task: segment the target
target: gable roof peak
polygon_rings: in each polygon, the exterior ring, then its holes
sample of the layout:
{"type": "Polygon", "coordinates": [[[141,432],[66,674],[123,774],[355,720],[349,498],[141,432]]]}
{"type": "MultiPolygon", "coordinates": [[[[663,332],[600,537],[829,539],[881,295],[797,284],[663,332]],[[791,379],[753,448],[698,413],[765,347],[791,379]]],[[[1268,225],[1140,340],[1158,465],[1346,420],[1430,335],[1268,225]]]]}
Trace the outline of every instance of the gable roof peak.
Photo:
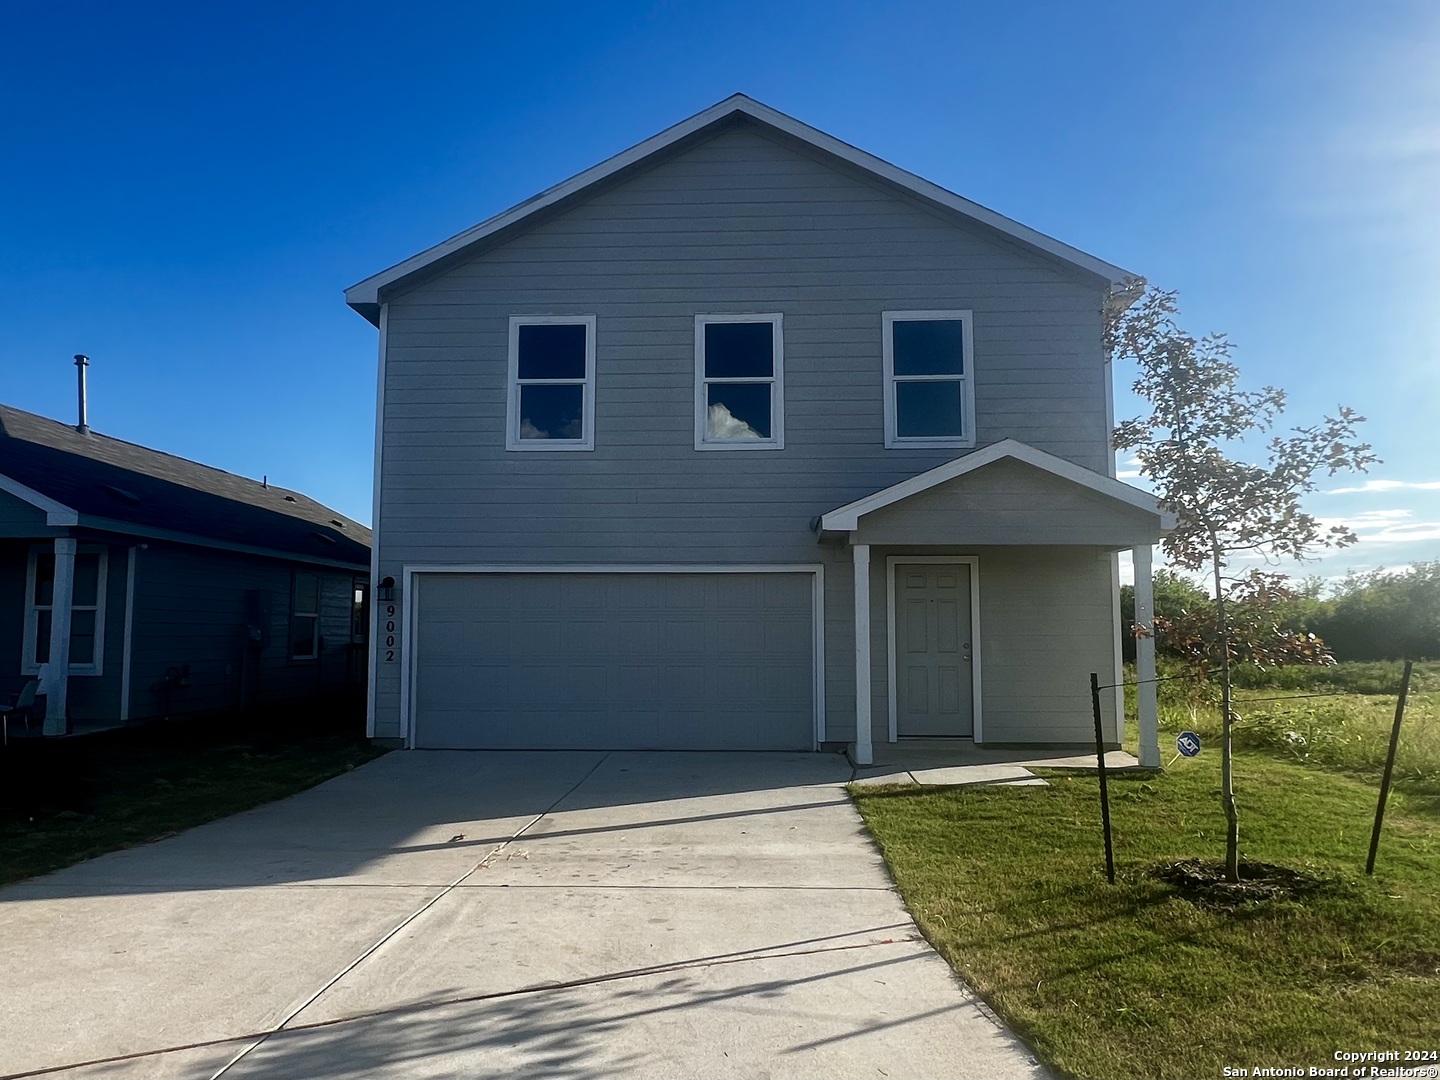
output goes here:
{"type": "Polygon", "coordinates": [[[1022,224],[814,128],[744,94],[738,92],[646,140],[454,236],[346,289],[346,303],[378,327],[382,303],[433,272],[438,264],[446,264],[495,235],[544,210],[580,198],[589,189],[739,114],[799,141],[832,158],[842,161],[936,208],[1001,235],[1022,246],[1109,283],[1111,305],[1127,307],[1143,285],[1143,278],[1022,224]]]}

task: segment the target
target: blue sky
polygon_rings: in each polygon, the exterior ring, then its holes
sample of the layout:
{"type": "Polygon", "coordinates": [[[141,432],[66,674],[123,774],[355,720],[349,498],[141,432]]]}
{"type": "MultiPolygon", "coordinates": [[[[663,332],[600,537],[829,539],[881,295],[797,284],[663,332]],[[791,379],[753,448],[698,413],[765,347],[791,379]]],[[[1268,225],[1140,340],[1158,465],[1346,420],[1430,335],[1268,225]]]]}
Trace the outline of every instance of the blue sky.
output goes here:
{"type": "MultiPolygon", "coordinates": [[[[1365,430],[1385,462],[1365,477],[1329,481],[1307,504],[1316,514],[1355,523],[1363,543],[1308,568],[1322,574],[1440,558],[1440,72],[1440,7],[1430,3],[982,4],[693,3],[585,4],[81,4],[9,0],[0,52],[0,98],[9,106],[0,162],[0,285],[9,303],[0,332],[0,401],[67,420],[74,414],[74,352],[91,355],[91,422],[98,430],[307,492],[362,521],[369,521],[376,332],[343,304],[341,289],[629,146],[738,90],[1014,218],[1179,291],[1186,326],[1229,333],[1248,383],[1287,388],[1294,424],[1346,403],[1370,418],[1365,430]]],[[[1121,392],[1117,417],[1140,407],[1121,392]]]]}

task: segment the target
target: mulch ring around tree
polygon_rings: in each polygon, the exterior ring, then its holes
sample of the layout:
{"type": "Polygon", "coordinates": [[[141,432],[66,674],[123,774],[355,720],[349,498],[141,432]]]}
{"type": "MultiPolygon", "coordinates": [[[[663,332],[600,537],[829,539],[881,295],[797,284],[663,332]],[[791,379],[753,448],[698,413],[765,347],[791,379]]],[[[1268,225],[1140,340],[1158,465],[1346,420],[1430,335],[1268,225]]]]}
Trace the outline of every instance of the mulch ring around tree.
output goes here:
{"type": "Polygon", "coordinates": [[[1339,886],[1337,881],[1291,868],[1267,863],[1242,861],[1238,866],[1240,882],[1226,881],[1225,866],[1221,861],[1196,858],[1188,858],[1164,864],[1151,870],[1151,875],[1175,887],[1180,895],[1198,906],[1231,909],[1244,905],[1280,901],[1299,901],[1339,886]]]}

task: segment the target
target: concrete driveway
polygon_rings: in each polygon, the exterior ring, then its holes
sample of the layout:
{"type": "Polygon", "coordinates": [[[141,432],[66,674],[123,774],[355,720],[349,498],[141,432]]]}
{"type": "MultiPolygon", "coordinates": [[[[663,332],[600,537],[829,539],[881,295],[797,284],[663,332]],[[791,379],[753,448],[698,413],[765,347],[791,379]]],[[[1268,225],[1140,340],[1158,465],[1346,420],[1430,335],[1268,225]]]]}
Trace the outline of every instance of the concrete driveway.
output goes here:
{"type": "Polygon", "coordinates": [[[974,1000],[918,935],[843,789],[851,770],[836,756],[775,754],[398,752],[296,797],[0,891],[0,969],[4,990],[0,1074],[97,1078],[566,1077],[1042,1077],[1027,1051],[974,1000]]]}

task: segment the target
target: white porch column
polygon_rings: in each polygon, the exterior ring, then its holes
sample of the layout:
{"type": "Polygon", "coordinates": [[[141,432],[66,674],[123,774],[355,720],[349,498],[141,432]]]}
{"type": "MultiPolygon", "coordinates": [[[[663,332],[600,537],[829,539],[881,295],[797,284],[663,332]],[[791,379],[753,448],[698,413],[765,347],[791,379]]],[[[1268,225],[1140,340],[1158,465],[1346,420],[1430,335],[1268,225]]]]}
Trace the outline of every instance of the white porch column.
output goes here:
{"type": "Polygon", "coordinates": [[[1158,740],[1158,713],[1156,679],[1156,659],[1153,615],[1152,549],[1150,545],[1140,545],[1131,549],[1134,565],[1135,625],[1146,632],[1136,638],[1137,707],[1139,735],[1139,764],[1145,767],[1158,767],[1160,763],[1158,740]]]}
{"type": "Polygon", "coordinates": [[[870,546],[856,545],[852,548],[854,573],[856,719],[855,759],[858,765],[871,765],[874,761],[871,724],[871,636],[870,613],[870,546]]]}
{"type": "Polygon", "coordinates": [[[67,703],[70,642],[75,560],[77,542],[73,538],[58,538],[54,539],[54,572],[49,659],[46,669],[46,684],[39,688],[46,696],[46,712],[43,731],[47,735],[65,735],[67,728],[67,703]]]}

